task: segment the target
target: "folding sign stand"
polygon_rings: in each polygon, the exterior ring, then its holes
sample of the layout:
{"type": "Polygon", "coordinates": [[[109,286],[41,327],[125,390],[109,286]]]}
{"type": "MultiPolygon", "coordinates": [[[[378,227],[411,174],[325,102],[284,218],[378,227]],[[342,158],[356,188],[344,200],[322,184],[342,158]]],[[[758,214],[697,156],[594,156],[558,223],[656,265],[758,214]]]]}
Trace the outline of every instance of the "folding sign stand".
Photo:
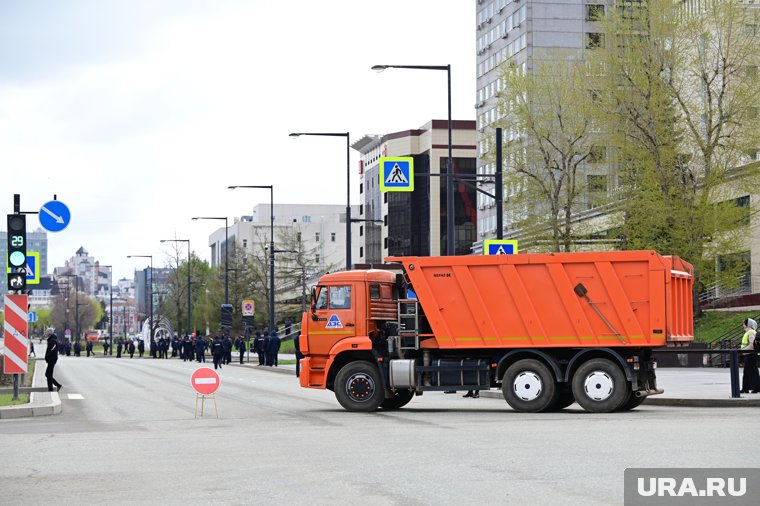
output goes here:
{"type": "Polygon", "coordinates": [[[200,413],[200,417],[204,417],[204,407],[205,399],[208,398],[213,399],[214,403],[215,412],[216,418],[219,418],[217,405],[216,402],[215,394],[205,395],[198,393],[196,395],[195,418],[198,418],[198,402],[200,398],[201,406],[200,413]]]}

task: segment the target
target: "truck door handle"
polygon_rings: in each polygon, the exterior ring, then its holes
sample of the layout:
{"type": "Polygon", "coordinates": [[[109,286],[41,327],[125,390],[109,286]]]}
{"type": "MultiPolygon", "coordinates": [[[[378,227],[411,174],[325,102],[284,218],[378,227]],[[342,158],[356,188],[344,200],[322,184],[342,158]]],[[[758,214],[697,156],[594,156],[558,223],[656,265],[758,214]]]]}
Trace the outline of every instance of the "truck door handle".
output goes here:
{"type": "Polygon", "coordinates": [[[346,323],[346,326],[349,327],[353,327],[356,325],[353,323],[346,323]]]}

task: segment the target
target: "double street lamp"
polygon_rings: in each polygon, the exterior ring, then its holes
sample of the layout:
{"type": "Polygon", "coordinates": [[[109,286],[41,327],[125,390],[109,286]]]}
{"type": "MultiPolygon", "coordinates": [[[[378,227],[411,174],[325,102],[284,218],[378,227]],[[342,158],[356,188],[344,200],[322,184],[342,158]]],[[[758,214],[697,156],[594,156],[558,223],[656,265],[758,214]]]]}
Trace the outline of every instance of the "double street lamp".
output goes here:
{"type": "Polygon", "coordinates": [[[113,292],[112,265],[100,265],[100,267],[105,267],[109,269],[109,318],[108,316],[109,324],[109,354],[112,356],[113,352],[113,292]]]}
{"type": "Polygon", "coordinates": [[[447,219],[447,228],[446,255],[450,256],[455,254],[455,213],[453,183],[454,184],[452,152],[452,123],[451,102],[452,98],[451,89],[451,65],[440,66],[420,65],[375,65],[371,69],[381,72],[389,68],[431,70],[442,70],[447,72],[448,94],[448,103],[447,107],[448,115],[448,155],[446,177],[447,219]]]}
{"type": "Polygon", "coordinates": [[[346,137],[346,162],[347,170],[346,187],[347,191],[346,210],[346,270],[350,270],[352,265],[351,252],[351,224],[353,220],[351,218],[350,195],[350,136],[349,132],[341,133],[309,133],[298,132],[288,134],[292,138],[296,138],[302,136],[317,136],[340,137],[346,137]]]}
{"type": "Polygon", "coordinates": [[[259,189],[269,189],[270,193],[270,233],[269,256],[269,267],[270,273],[269,278],[270,282],[269,295],[269,308],[268,315],[270,326],[270,332],[275,329],[275,323],[274,319],[275,315],[274,309],[275,297],[275,285],[274,281],[275,261],[274,234],[273,190],[273,185],[238,185],[234,186],[228,186],[228,189],[244,188],[259,189]]]}
{"type": "Polygon", "coordinates": [[[225,224],[225,290],[225,304],[229,304],[228,276],[228,253],[229,249],[228,240],[228,222],[227,217],[193,217],[192,220],[224,220],[225,224]]]}
{"type": "Polygon", "coordinates": [[[191,315],[191,256],[190,243],[189,239],[169,239],[167,240],[160,240],[161,243],[172,242],[183,242],[187,243],[188,254],[187,277],[187,304],[188,308],[187,321],[187,335],[189,335],[191,331],[192,326],[191,315]]]}
{"type": "MultiPolygon", "coordinates": [[[[153,259],[152,255],[127,255],[127,258],[150,258],[150,282],[151,286],[150,295],[150,321],[149,319],[150,336],[151,344],[154,339],[154,332],[153,309],[153,281],[154,283],[153,274],[153,259]]],[[[146,276],[145,280],[145,284],[146,296],[148,292],[148,276],[146,276]]]]}

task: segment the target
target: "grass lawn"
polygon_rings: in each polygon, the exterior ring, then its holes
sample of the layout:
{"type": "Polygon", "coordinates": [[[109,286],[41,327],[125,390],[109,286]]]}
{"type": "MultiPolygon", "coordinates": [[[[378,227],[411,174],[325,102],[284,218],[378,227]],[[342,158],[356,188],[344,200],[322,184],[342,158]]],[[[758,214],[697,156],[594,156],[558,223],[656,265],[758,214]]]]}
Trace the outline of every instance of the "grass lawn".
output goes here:
{"type": "MultiPolygon", "coordinates": [[[[21,393],[20,392],[18,401],[12,401],[12,394],[0,394],[0,406],[8,406],[12,405],[25,404],[30,402],[30,395],[21,393]]],[[[26,375],[24,375],[24,381],[21,386],[29,387],[32,386],[32,379],[34,375],[36,360],[29,360],[28,371],[26,375]]],[[[3,375],[3,379],[10,382],[1,386],[5,387],[12,386],[12,375],[3,375]]]]}
{"type": "Polygon", "coordinates": [[[0,394],[0,406],[8,406],[15,405],[26,404],[30,402],[30,394],[19,393],[19,400],[15,401],[12,400],[12,394],[0,394]]]}
{"type": "Polygon", "coordinates": [[[695,319],[694,326],[695,340],[698,342],[709,342],[720,337],[735,337],[741,335],[742,331],[742,324],[745,318],[753,318],[757,320],[759,316],[758,311],[742,312],[737,312],[719,311],[711,310],[704,313],[702,317],[695,319]],[[729,331],[730,335],[726,335],[729,331]]]}

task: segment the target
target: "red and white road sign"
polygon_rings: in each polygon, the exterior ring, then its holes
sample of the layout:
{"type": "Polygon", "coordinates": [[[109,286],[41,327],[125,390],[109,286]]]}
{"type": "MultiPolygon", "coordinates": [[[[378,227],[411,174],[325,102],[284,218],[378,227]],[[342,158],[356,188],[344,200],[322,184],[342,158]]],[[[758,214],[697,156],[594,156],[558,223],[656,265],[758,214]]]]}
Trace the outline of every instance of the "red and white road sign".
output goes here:
{"type": "Polygon", "coordinates": [[[202,367],[195,370],[191,378],[191,382],[194,389],[201,395],[209,395],[214,393],[220,386],[220,377],[216,371],[207,367],[202,367]]]}
{"type": "Polygon", "coordinates": [[[28,367],[28,350],[29,346],[28,333],[28,295],[4,295],[4,313],[5,317],[4,328],[4,341],[5,345],[4,362],[4,374],[26,374],[28,367]]]}

